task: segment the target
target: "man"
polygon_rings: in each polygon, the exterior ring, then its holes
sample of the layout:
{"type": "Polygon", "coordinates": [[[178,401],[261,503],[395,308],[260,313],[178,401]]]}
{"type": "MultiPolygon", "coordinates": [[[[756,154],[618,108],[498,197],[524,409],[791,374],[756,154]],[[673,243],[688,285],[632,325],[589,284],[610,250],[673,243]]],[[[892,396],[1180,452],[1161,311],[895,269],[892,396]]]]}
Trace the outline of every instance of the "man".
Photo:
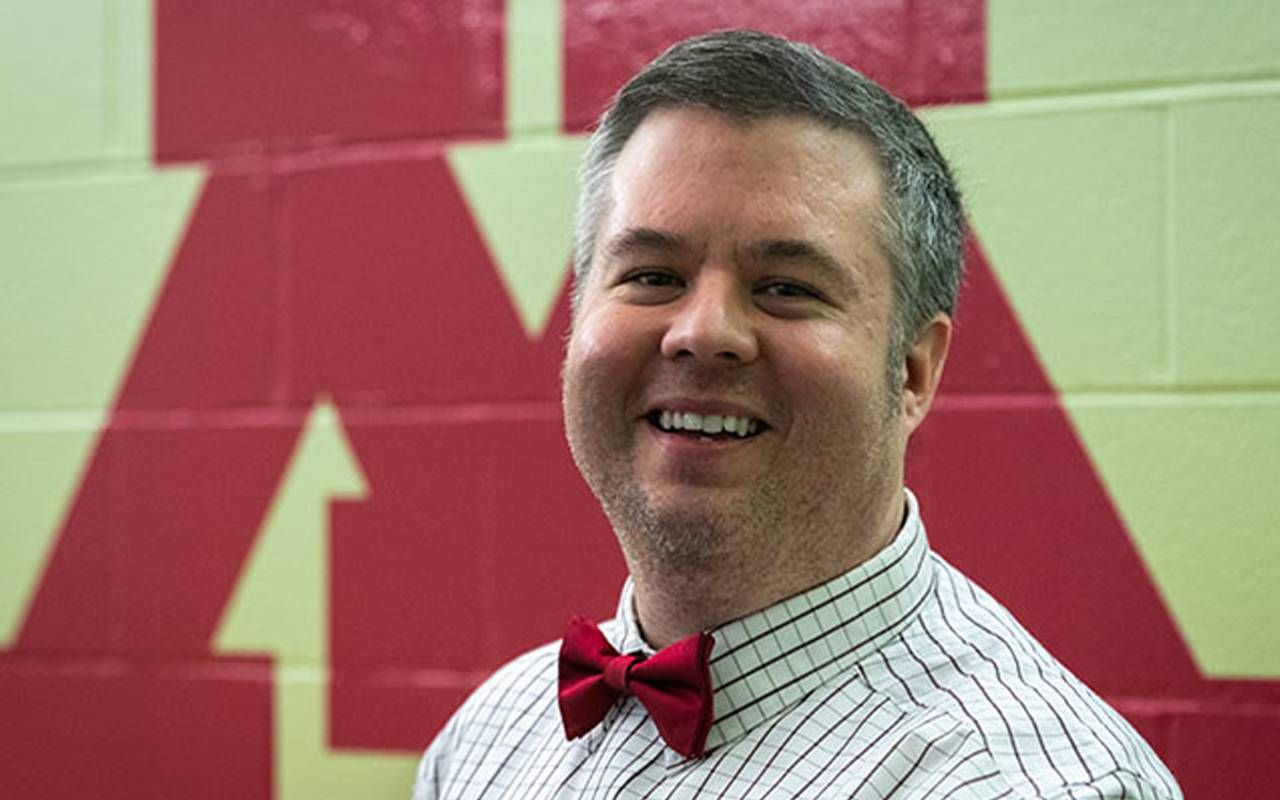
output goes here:
{"type": "Polygon", "coordinates": [[[453,717],[423,758],[415,797],[1093,797],[1180,798],[1173,778],[1134,731],[1039,646],[1003,608],[929,550],[917,501],[903,486],[905,443],[929,411],[947,355],[962,264],[963,212],[948,168],[922,125],[883,89],[807,46],[740,30],[683,41],[647,67],[622,90],[591,140],[583,169],[577,238],[573,324],[563,371],[565,426],[573,456],[615,529],[631,574],[614,619],[602,629],[576,619],[564,641],[528,653],[500,670],[453,717]]]}

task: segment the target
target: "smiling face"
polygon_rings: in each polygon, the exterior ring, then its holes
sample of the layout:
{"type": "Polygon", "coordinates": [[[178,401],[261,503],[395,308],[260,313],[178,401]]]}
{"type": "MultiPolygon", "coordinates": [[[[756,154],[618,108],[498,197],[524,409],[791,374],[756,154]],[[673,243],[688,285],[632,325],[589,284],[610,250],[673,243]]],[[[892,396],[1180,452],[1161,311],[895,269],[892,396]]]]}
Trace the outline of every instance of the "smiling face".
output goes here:
{"type": "Polygon", "coordinates": [[[834,573],[869,556],[895,532],[902,509],[901,485],[905,442],[928,402],[887,386],[892,284],[889,264],[876,233],[884,188],[875,149],[861,137],[798,118],[774,118],[745,122],[702,109],[671,109],[652,112],[626,144],[614,169],[610,207],[604,216],[565,358],[563,394],[567,434],[576,462],[618,533],[632,573],[648,569],[697,570],[712,564],[768,565],[789,574],[834,573]]]}

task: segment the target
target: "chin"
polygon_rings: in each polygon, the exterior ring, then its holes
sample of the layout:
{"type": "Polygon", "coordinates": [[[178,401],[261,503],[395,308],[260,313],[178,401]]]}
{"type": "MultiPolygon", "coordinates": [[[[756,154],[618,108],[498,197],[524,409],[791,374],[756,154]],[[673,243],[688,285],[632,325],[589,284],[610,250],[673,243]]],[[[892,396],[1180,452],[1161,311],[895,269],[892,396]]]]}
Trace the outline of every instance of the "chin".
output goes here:
{"type": "Polygon", "coordinates": [[[747,540],[758,527],[753,511],[739,494],[717,497],[711,492],[689,492],[681,490],[679,499],[668,496],[646,496],[639,502],[614,503],[607,509],[609,518],[622,543],[629,560],[636,560],[649,565],[659,565],[674,572],[700,570],[754,546],[747,540]]]}

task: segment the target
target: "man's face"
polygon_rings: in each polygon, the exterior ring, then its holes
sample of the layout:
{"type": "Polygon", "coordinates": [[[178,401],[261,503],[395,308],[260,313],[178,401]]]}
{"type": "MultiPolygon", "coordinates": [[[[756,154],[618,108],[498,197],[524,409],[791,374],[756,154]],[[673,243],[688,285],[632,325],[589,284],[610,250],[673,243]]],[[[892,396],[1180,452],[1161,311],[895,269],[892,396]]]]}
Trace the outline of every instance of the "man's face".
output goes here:
{"type": "Polygon", "coordinates": [[[567,435],[577,464],[619,533],[629,561],[652,559],[693,567],[703,558],[793,558],[795,548],[818,547],[837,530],[847,539],[861,525],[877,525],[887,513],[900,513],[903,451],[909,426],[886,380],[892,292],[890,266],[875,234],[885,188],[874,148],[861,137],[798,118],[773,118],[745,123],[701,108],[652,112],[630,139],[616,162],[611,196],[569,341],[562,379],[567,435]]]}

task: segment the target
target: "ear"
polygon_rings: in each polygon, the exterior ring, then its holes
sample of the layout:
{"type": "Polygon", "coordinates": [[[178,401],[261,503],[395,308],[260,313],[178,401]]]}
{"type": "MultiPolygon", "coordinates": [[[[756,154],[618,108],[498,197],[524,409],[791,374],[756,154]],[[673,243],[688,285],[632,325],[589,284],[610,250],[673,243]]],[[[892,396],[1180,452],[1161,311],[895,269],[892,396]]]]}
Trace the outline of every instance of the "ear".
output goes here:
{"type": "Polygon", "coordinates": [[[928,412],[941,379],[953,332],[953,322],[949,316],[940,312],[921,327],[906,354],[903,376],[904,382],[901,398],[903,417],[908,433],[912,432],[922,423],[928,412]]]}

